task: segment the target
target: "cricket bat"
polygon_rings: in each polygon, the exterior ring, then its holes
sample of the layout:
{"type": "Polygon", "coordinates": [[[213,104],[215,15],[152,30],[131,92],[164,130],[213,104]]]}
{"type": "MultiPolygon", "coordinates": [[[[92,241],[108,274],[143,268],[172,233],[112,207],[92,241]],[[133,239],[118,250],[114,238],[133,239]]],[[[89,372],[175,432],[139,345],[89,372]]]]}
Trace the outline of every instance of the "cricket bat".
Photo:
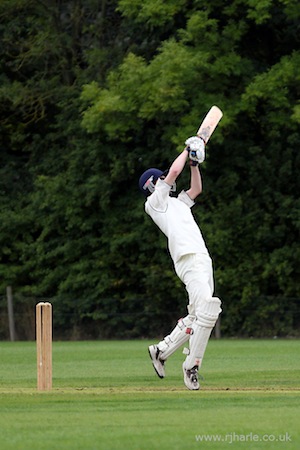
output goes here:
{"type": "Polygon", "coordinates": [[[196,135],[203,139],[204,143],[207,144],[207,143],[218,124],[221,119],[223,115],[221,109],[216,106],[212,106],[210,110],[208,112],[201,124],[196,135]]]}

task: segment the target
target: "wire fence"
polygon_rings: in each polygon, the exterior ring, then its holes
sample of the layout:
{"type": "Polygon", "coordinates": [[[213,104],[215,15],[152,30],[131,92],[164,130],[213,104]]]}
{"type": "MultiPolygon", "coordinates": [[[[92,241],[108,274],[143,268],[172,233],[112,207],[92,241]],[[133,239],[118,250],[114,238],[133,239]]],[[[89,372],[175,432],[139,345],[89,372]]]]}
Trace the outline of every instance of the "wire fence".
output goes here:
{"type": "MultiPolygon", "coordinates": [[[[78,313],[77,307],[67,309],[62,307],[63,301],[59,302],[54,298],[24,297],[16,294],[13,299],[12,293],[8,290],[6,296],[0,297],[0,340],[35,340],[35,305],[41,301],[48,301],[54,305],[53,314],[54,339],[61,340],[140,338],[152,338],[157,335],[161,336],[170,331],[180,316],[174,311],[158,311],[154,309],[143,309],[144,302],[139,298],[134,302],[131,298],[131,311],[117,310],[116,299],[105,299],[106,303],[111,304],[111,312],[98,310],[97,315],[82,311],[78,313]]],[[[231,311],[226,308],[217,322],[212,336],[216,338],[229,337],[289,337],[300,338],[300,298],[285,299],[284,308],[275,311],[271,304],[269,310],[264,310],[264,314],[258,315],[257,308],[248,308],[243,310],[244,316],[235,322],[231,320],[231,311]],[[241,333],[244,326],[248,322],[248,328],[253,329],[252,333],[241,333]]]]}

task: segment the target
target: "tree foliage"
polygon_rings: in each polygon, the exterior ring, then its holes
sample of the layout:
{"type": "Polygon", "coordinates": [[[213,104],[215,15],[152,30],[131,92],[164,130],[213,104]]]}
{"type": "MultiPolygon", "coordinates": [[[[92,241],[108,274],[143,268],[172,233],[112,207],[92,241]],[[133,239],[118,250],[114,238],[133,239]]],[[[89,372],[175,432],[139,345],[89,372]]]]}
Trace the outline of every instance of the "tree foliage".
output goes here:
{"type": "MultiPolygon", "coordinates": [[[[11,0],[0,2],[1,57],[0,156],[1,245],[0,268],[2,291],[10,283],[19,294],[29,298],[47,297],[53,300],[58,333],[67,336],[72,328],[74,337],[124,337],[147,336],[164,333],[179,316],[185,313],[186,295],[172,268],[164,239],[143,211],[143,199],[138,193],[137,182],[141,173],[151,165],[167,169],[188,136],[193,135],[210,106],[217,103],[225,114],[207,149],[207,158],[203,166],[204,191],[194,211],[214,260],[217,295],[223,300],[222,330],[229,335],[266,335],[295,333],[299,318],[299,195],[299,86],[299,9],[295,0],[241,1],[171,1],[133,0],[105,1],[88,0],[38,1],[11,0]]],[[[187,176],[184,172],[179,181],[179,189],[186,187],[187,176]]]]}

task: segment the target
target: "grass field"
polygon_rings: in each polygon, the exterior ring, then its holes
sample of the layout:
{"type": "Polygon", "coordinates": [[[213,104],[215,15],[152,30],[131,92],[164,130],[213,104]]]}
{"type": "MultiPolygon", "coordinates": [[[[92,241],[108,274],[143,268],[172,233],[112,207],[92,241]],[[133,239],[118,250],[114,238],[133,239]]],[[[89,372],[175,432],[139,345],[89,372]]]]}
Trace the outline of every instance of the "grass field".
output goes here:
{"type": "Polygon", "coordinates": [[[300,340],[210,340],[201,372],[204,378],[201,390],[194,392],[188,391],[183,384],[181,366],[184,357],[179,350],[166,364],[167,377],[161,380],[155,375],[147,352],[149,341],[53,342],[53,388],[51,392],[38,392],[36,388],[36,358],[34,342],[0,342],[1,363],[0,376],[0,433],[2,450],[82,449],[135,450],[246,449],[279,449],[296,450],[300,449],[300,340]]]}

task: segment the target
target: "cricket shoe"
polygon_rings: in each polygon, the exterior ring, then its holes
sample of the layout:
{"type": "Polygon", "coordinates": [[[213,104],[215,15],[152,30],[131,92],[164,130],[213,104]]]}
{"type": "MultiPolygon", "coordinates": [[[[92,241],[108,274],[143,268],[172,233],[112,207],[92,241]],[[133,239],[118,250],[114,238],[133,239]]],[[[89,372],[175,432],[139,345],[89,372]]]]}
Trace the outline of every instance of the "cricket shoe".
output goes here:
{"type": "Polygon", "coordinates": [[[159,349],[156,345],[152,345],[148,347],[149,354],[152,361],[153,366],[157,374],[160,378],[164,378],[165,376],[165,370],[164,365],[165,361],[161,359],[160,358],[161,351],[159,349]]]}
{"type": "Polygon", "coordinates": [[[198,366],[195,366],[191,369],[185,369],[184,364],[184,362],[182,367],[183,369],[184,378],[184,382],[187,388],[191,390],[199,390],[200,386],[199,382],[198,381],[198,366]]]}

